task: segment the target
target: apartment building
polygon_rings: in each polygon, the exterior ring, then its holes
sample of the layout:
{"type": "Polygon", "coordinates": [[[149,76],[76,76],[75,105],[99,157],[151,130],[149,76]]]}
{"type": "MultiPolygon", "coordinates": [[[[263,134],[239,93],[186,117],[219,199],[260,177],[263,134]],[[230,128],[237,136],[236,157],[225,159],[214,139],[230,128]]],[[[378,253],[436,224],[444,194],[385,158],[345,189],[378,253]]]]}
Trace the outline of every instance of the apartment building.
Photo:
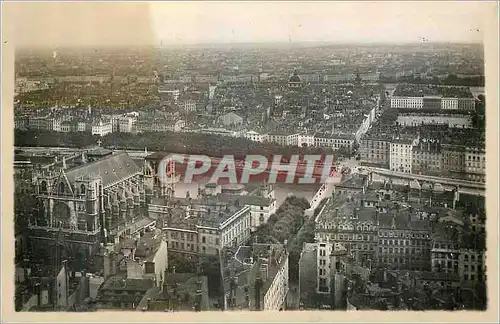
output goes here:
{"type": "Polygon", "coordinates": [[[252,195],[244,195],[238,196],[232,195],[222,194],[217,196],[219,200],[224,202],[231,203],[236,199],[239,199],[239,204],[244,205],[249,207],[250,211],[250,225],[252,233],[260,226],[268,222],[269,217],[276,212],[277,206],[276,200],[273,193],[271,197],[263,197],[252,195]]]}
{"type": "Polygon", "coordinates": [[[406,211],[396,209],[392,215],[384,215],[382,212],[379,216],[379,221],[380,227],[378,233],[378,238],[379,242],[377,254],[377,259],[380,266],[395,269],[399,269],[423,271],[429,270],[430,266],[429,262],[431,254],[432,243],[430,235],[431,231],[429,224],[426,220],[420,220],[412,218],[413,215],[406,211]]]}
{"type": "Polygon", "coordinates": [[[458,101],[458,110],[461,111],[474,111],[475,109],[475,99],[473,98],[459,98],[458,101]]]}
{"type": "Polygon", "coordinates": [[[198,232],[195,227],[193,230],[176,227],[164,227],[163,229],[169,248],[169,252],[175,252],[183,254],[192,255],[198,255],[199,251],[198,236],[198,232]]]}
{"type": "Polygon", "coordinates": [[[446,110],[458,110],[458,98],[442,98],[441,101],[441,109],[446,110]]]}
{"type": "Polygon", "coordinates": [[[484,251],[471,249],[461,249],[459,256],[459,275],[462,280],[467,281],[476,281],[485,282],[486,278],[486,256],[484,251]]]}
{"type": "Polygon", "coordinates": [[[452,274],[458,277],[459,273],[459,266],[460,248],[455,231],[444,226],[435,229],[433,233],[433,240],[431,252],[431,271],[438,273],[440,272],[452,274]]]}
{"type": "Polygon", "coordinates": [[[267,134],[263,134],[253,131],[249,131],[244,134],[244,137],[252,141],[262,143],[268,140],[268,136],[267,134]]]}
{"type": "MultiPolygon", "coordinates": [[[[84,121],[77,121],[77,129],[79,132],[83,132],[88,130],[88,123],[84,121]]],[[[112,132],[112,127],[111,130],[107,132],[106,133],[106,134],[112,132]]],[[[111,122],[110,123],[111,125],[111,122]]],[[[106,129],[107,131],[107,128],[106,129]]]]}
{"type": "Polygon", "coordinates": [[[254,244],[251,246],[240,246],[239,248],[225,249],[221,255],[221,268],[223,282],[224,296],[224,309],[229,310],[243,309],[247,310],[266,311],[280,311],[286,309],[286,301],[289,290],[289,254],[286,248],[286,244],[254,244]]]}
{"type": "Polygon", "coordinates": [[[407,138],[395,138],[391,141],[390,148],[390,170],[400,172],[411,173],[412,169],[413,151],[413,146],[418,140],[407,138]]]}
{"type": "Polygon", "coordinates": [[[463,146],[459,145],[442,144],[441,147],[442,161],[441,165],[442,167],[442,171],[449,175],[462,175],[465,171],[465,149],[463,146]]]}
{"type": "Polygon", "coordinates": [[[156,119],[154,120],[141,120],[136,122],[135,128],[137,132],[164,132],[168,131],[173,132],[178,132],[182,131],[185,127],[185,120],[177,120],[177,121],[162,119],[156,119]]]}
{"type": "Polygon", "coordinates": [[[429,85],[418,85],[400,84],[396,89],[391,100],[391,108],[408,109],[450,110],[473,111],[475,108],[475,100],[469,88],[467,87],[453,87],[429,85]]]}
{"type": "MultiPolygon", "coordinates": [[[[318,242],[314,243],[304,243],[299,263],[299,283],[300,305],[301,309],[307,309],[311,308],[318,309],[345,309],[346,305],[347,283],[347,275],[354,271],[363,268],[356,264],[347,251],[338,244],[336,246],[329,242],[318,242]]],[[[361,277],[365,280],[365,275],[361,277]]]]}
{"type": "Polygon", "coordinates": [[[405,97],[393,96],[391,99],[391,108],[397,108],[402,109],[400,108],[417,109],[422,109],[424,105],[424,98],[422,97],[405,97]]]}
{"type": "Polygon", "coordinates": [[[465,171],[467,174],[468,179],[474,181],[485,182],[486,170],[486,153],[484,148],[478,147],[465,147],[465,171]]]}
{"type": "Polygon", "coordinates": [[[376,249],[378,242],[378,226],[376,220],[376,209],[372,208],[361,207],[359,201],[348,201],[339,206],[335,206],[332,202],[327,203],[316,219],[316,225],[315,238],[317,242],[329,242],[335,245],[341,246],[356,257],[356,261],[365,262],[369,260],[375,260],[376,249]]]}
{"type": "Polygon", "coordinates": [[[134,130],[136,121],[137,120],[135,117],[129,116],[122,116],[118,118],[118,130],[119,132],[130,133],[134,130]]]}
{"type": "Polygon", "coordinates": [[[429,175],[433,174],[438,175],[441,171],[442,156],[440,143],[435,141],[429,140],[421,140],[419,144],[413,147],[412,152],[412,173],[419,174],[425,174],[429,175]]]}
{"type": "Polygon", "coordinates": [[[70,132],[74,131],[74,126],[76,126],[76,124],[71,122],[72,121],[62,121],[60,127],[60,131],[63,132],[70,132]]]}
{"type": "Polygon", "coordinates": [[[28,120],[27,124],[27,128],[35,130],[45,130],[49,131],[54,129],[53,128],[54,118],[47,116],[43,117],[29,117],[28,120]]]}
{"type": "Polygon", "coordinates": [[[269,142],[284,146],[298,146],[298,144],[299,134],[293,134],[278,132],[271,132],[267,134],[267,138],[266,141],[269,142]]]}
{"type": "Polygon", "coordinates": [[[301,147],[305,146],[310,147],[314,146],[314,135],[302,134],[301,133],[298,137],[298,146],[301,147]]]}
{"type": "MultiPolygon", "coordinates": [[[[94,122],[91,127],[92,136],[93,135],[104,136],[112,132],[112,123],[109,121],[104,121],[101,120],[94,122]]],[[[80,123],[78,123],[78,128],[80,128],[80,123]]]]}
{"type": "Polygon", "coordinates": [[[461,248],[455,238],[455,239],[449,235],[439,235],[439,237],[435,238],[431,252],[431,270],[436,273],[445,273],[452,274],[459,277],[463,281],[485,281],[486,273],[486,263],[484,251],[477,249],[469,249],[461,248]]]}
{"type": "Polygon", "coordinates": [[[316,292],[320,294],[322,293],[326,294],[330,294],[331,282],[331,277],[330,256],[334,248],[334,244],[329,242],[321,242],[317,244],[317,258],[318,278],[316,288],[316,292]]]}
{"type": "Polygon", "coordinates": [[[485,211],[483,210],[477,210],[479,211],[469,213],[469,224],[470,230],[474,233],[480,233],[484,234],[485,232],[486,222],[485,211]]]}
{"type": "Polygon", "coordinates": [[[362,138],[360,145],[360,152],[361,162],[382,167],[389,168],[390,164],[391,141],[392,137],[388,134],[368,134],[362,138]]]}
{"type": "Polygon", "coordinates": [[[354,138],[350,136],[339,134],[330,135],[318,133],[314,135],[314,147],[327,147],[336,150],[341,148],[345,148],[349,151],[351,151],[354,143],[354,138]]]}
{"type": "Polygon", "coordinates": [[[161,221],[164,232],[171,251],[186,254],[194,254],[217,255],[220,250],[225,247],[236,247],[244,243],[249,237],[251,233],[252,223],[251,207],[234,200],[230,203],[207,199],[178,202],[185,205],[174,209],[155,198],[148,208],[149,215],[161,221]]]}
{"type": "Polygon", "coordinates": [[[469,115],[445,114],[438,113],[426,114],[422,113],[417,115],[417,114],[400,113],[397,119],[397,123],[401,126],[410,126],[433,125],[446,125],[451,128],[472,128],[472,117],[469,115]]]}

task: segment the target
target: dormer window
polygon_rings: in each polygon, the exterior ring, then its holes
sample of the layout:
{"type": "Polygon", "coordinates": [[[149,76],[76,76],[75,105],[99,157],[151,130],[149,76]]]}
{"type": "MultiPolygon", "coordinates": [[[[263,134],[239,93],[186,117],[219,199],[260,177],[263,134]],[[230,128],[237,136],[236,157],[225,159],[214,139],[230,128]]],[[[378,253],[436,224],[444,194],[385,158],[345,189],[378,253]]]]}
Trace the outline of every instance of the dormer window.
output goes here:
{"type": "Polygon", "coordinates": [[[80,189],[80,191],[82,195],[86,193],[85,192],[86,189],[84,184],[81,184],[80,189]]]}

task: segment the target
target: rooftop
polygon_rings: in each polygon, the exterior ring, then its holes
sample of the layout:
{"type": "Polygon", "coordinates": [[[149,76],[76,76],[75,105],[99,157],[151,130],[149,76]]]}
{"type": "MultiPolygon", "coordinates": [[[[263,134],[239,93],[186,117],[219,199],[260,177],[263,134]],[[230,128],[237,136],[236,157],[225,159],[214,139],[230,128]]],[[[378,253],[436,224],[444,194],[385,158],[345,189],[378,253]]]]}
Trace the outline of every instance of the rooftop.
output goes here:
{"type": "Polygon", "coordinates": [[[132,279],[126,278],[122,276],[112,276],[105,281],[102,285],[100,289],[102,291],[108,290],[115,291],[143,292],[144,294],[148,290],[153,287],[154,283],[151,279],[132,279]]]}
{"type": "Polygon", "coordinates": [[[342,183],[337,186],[337,188],[345,188],[358,189],[362,189],[365,183],[367,177],[368,176],[357,173],[352,173],[349,177],[345,179],[342,183]]]}
{"type": "Polygon", "coordinates": [[[166,282],[162,289],[154,287],[147,291],[138,306],[136,310],[159,311],[166,311],[170,310],[181,311],[192,311],[196,303],[201,300],[200,309],[205,311],[209,309],[208,284],[208,280],[206,276],[199,276],[194,273],[169,273],[166,277],[166,282]],[[198,288],[200,294],[198,296],[198,288]]]}
{"type": "MultiPolygon", "coordinates": [[[[255,289],[257,280],[261,279],[263,284],[261,292],[263,297],[267,293],[276,275],[288,258],[288,253],[283,244],[256,244],[252,246],[242,246],[237,249],[229,250],[225,250],[222,256],[222,267],[224,291],[232,295],[236,302],[235,307],[254,310],[258,307],[255,302],[255,289]]],[[[261,303],[264,301],[262,296],[261,303]]]]}
{"type": "Polygon", "coordinates": [[[70,169],[65,171],[67,179],[71,183],[76,182],[79,177],[85,177],[91,175],[100,176],[102,179],[102,185],[105,187],[124,180],[141,172],[140,168],[135,163],[127,153],[119,153],[106,156],[105,158],[70,169]]]}
{"type": "Polygon", "coordinates": [[[469,87],[461,87],[439,86],[434,85],[414,84],[399,84],[394,92],[393,96],[398,97],[415,97],[434,96],[448,98],[473,98],[472,92],[470,91],[469,87]]]}
{"type": "MultiPolygon", "coordinates": [[[[169,206],[170,213],[163,222],[169,227],[188,229],[192,229],[198,226],[218,227],[235,214],[239,212],[245,212],[248,208],[240,197],[247,197],[236,195],[221,195],[225,200],[220,199],[216,196],[208,196],[198,199],[194,199],[178,198],[166,200],[163,198],[153,198],[152,204],[162,206],[169,206]]],[[[257,198],[255,202],[261,202],[257,198]]],[[[251,197],[246,199],[252,200],[251,197]]]]}

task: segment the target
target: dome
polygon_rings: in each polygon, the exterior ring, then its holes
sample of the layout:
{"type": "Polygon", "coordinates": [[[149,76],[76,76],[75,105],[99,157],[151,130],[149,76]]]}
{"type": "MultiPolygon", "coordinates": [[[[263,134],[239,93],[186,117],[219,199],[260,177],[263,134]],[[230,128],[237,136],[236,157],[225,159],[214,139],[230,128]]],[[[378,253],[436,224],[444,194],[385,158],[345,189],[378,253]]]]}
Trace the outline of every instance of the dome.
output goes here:
{"type": "Polygon", "coordinates": [[[294,74],[289,80],[290,83],[300,83],[301,81],[300,77],[298,75],[294,74]]]}

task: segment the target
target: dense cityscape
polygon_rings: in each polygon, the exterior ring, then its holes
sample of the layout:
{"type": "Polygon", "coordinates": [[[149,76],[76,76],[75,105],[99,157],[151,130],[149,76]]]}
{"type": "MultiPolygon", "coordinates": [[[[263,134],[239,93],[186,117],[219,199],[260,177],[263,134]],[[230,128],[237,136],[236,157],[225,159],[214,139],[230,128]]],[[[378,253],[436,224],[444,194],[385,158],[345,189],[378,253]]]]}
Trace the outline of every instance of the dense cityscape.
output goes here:
{"type": "Polygon", "coordinates": [[[485,310],[487,306],[485,179],[486,173],[484,68],[483,45],[422,42],[404,45],[335,45],[291,42],[282,44],[253,44],[140,48],[80,48],[20,49],[16,51],[14,113],[15,151],[14,171],[15,265],[15,311],[56,311],[85,312],[111,310],[154,312],[233,310],[275,311],[290,310],[485,310]],[[160,182],[160,162],[167,153],[203,154],[217,159],[229,154],[242,158],[250,154],[292,156],[313,154],[334,156],[336,171],[328,183],[309,185],[256,182],[244,184],[213,183],[202,179],[190,185],[160,182]]]}

